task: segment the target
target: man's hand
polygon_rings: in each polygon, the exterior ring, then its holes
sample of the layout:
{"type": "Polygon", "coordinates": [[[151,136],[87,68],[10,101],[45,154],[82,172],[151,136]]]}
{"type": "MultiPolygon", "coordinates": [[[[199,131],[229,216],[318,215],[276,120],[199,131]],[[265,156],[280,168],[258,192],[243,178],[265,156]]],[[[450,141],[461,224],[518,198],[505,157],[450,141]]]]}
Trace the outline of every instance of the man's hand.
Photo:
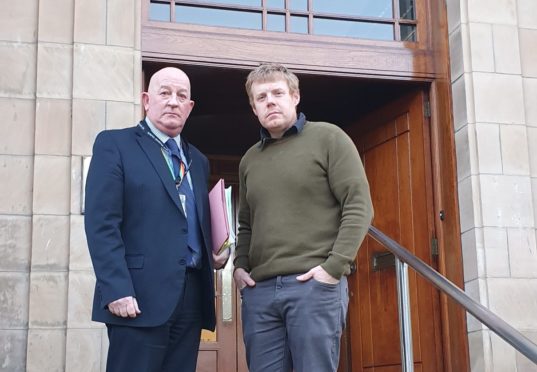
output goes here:
{"type": "Polygon", "coordinates": [[[296,277],[297,280],[305,282],[312,278],[319,282],[330,284],[335,284],[339,283],[339,280],[333,277],[329,274],[320,266],[316,266],[304,274],[296,277]]]}
{"type": "Polygon", "coordinates": [[[234,273],[234,280],[237,287],[241,290],[247,286],[253,287],[256,284],[254,280],[250,277],[250,274],[243,269],[241,268],[237,268],[234,273]]]}
{"type": "Polygon", "coordinates": [[[216,255],[213,251],[212,255],[213,259],[213,264],[215,269],[220,269],[225,266],[226,263],[230,255],[231,248],[227,248],[222,252],[218,255],[216,255]]]}
{"type": "Polygon", "coordinates": [[[133,296],[129,296],[114,301],[108,304],[108,310],[113,314],[120,317],[127,318],[125,317],[135,318],[141,312],[138,306],[136,298],[132,297],[133,296]]]}

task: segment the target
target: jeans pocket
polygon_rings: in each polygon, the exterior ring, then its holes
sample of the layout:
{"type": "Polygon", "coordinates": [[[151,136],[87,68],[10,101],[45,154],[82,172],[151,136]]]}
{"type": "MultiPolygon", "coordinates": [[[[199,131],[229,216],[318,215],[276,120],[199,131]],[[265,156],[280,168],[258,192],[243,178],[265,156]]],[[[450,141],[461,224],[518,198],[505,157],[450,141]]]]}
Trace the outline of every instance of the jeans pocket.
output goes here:
{"type": "Polygon", "coordinates": [[[330,283],[322,282],[313,278],[310,280],[317,285],[328,288],[330,288],[334,289],[338,287],[340,283],[339,281],[336,283],[330,283]]]}

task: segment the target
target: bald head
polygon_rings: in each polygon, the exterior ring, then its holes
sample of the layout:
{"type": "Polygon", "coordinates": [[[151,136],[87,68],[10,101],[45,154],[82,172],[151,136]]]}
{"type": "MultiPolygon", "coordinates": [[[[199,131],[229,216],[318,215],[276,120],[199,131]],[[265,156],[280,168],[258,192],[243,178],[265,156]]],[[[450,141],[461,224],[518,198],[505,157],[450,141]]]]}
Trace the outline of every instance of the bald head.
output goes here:
{"type": "Polygon", "coordinates": [[[189,93],[190,93],[190,82],[188,76],[181,70],[177,68],[173,67],[165,67],[158,71],[153,74],[150,80],[149,84],[148,91],[153,91],[158,88],[162,79],[166,79],[172,77],[179,79],[183,79],[187,84],[189,93]]]}
{"type": "Polygon", "coordinates": [[[156,72],[151,78],[147,92],[142,93],[142,102],[148,118],[155,126],[158,129],[170,137],[175,137],[180,134],[195,103],[191,99],[190,81],[188,77],[182,70],[172,67],[166,67],[156,72]]]}

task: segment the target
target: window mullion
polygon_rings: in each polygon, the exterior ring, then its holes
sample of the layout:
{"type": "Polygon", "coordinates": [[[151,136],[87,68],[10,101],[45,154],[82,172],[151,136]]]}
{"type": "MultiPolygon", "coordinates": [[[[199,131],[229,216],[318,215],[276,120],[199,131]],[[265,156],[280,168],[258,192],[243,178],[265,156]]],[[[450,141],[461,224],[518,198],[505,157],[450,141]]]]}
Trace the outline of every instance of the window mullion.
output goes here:
{"type": "Polygon", "coordinates": [[[289,33],[290,31],[290,0],[284,0],[285,16],[285,32],[289,33]]]}
{"type": "Polygon", "coordinates": [[[313,0],[308,0],[308,4],[307,8],[308,14],[308,34],[312,35],[313,33],[313,0]]]}
{"type": "Polygon", "coordinates": [[[176,19],[175,14],[176,7],[175,2],[175,0],[171,0],[170,3],[170,16],[171,20],[170,20],[172,23],[175,22],[176,19]]]}
{"type": "Polygon", "coordinates": [[[265,31],[267,30],[267,20],[268,16],[267,7],[267,0],[262,0],[262,30],[265,31]]]}
{"type": "Polygon", "coordinates": [[[395,21],[394,24],[394,40],[399,41],[401,40],[401,35],[399,21],[400,17],[400,13],[399,0],[393,0],[392,5],[393,3],[392,9],[393,7],[393,15],[392,15],[395,21]]]}
{"type": "Polygon", "coordinates": [[[146,0],[150,5],[148,9],[151,14],[149,21],[154,22],[188,23],[214,27],[223,27],[265,31],[270,32],[282,32],[326,36],[360,38],[376,40],[416,41],[415,33],[417,28],[416,14],[412,11],[416,0],[384,0],[378,3],[374,0],[363,0],[368,2],[364,8],[358,8],[350,3],[342,3],[335,7],[324,5],[317,8],[313,0],[302,0],[295,11],[293,0],[281,0],[274,3],[274,9],[268,10],[271,0],[262,0],[255,3],[243,0],[146,0]],[[392,11],[391,17],[387,14],[392,11]]]}

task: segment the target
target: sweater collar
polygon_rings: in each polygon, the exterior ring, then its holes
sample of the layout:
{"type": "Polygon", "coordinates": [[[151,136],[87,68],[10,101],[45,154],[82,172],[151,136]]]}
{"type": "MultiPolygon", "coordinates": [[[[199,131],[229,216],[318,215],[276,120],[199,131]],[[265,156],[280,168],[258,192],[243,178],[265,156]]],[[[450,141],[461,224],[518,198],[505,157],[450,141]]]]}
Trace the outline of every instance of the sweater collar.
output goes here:
{"type": "MultiPolygon", "coordinates": [[[[306,123],[306,118],[303,113],[299,113],[299,115],[296,122],[283,134],[282,138],[292,135],[301,133],[306,123]]],[[[269,132],[263,127],[260,130],[260,135],[261,139],[259,147],[262,148],[267,144],[278,140],[271,137],[269,132]]]]}

